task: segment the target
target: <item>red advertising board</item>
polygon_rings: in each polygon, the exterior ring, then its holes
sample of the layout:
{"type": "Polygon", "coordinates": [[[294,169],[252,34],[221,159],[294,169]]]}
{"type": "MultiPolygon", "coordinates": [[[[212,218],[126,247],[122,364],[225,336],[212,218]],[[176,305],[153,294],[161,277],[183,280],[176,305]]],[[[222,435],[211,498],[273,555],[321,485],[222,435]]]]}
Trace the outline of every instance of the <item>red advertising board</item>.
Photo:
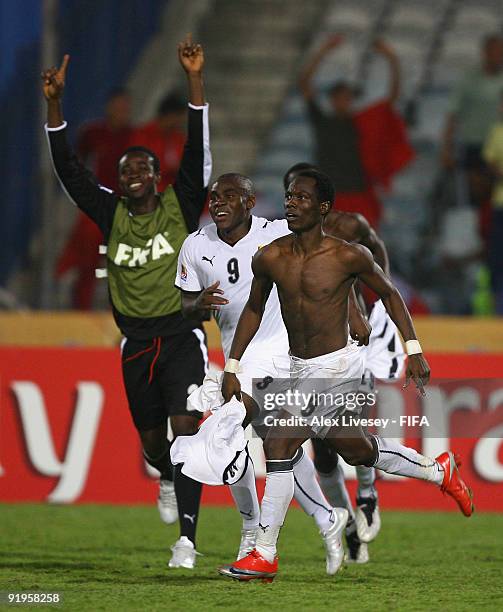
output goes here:
{"type": "MultiPolygon", "coordinates": [[[[40,348],[1,348],[0,353],[0,501],[50,501],[58,503],[91,502],[114,503],[151,503],[156,497],[155,479],[146,472],[135,430],[131,421],[122,387],[119,351],[114,349],[40,348]]],[[[447,399],[453,406],[450,427],[444,440],[410,439],[411,444],[424,452],[437,448],[441,442],[463,455],[463,474],[474,491],[476,507],[480,510],[503,511],[503,376],[503,355],[433,354],[428,359],[436,377],[453,379],[447,399]],[[475,379],[494,379],[489,387],[481,388],[475,379]],[[467,432],[469,437],[460,437],[459,432],[467,432]]],[[[404,479],[383,480],[379,484],[382,507],[394,508],[456,510],[453,500],[445,499],[432,484],[404,479]]],[[[232,503],[226,487],[205,487],[204,497],[205,503],[232,503]]],[[[214,363],[221,365],[222,357],[217,350],[209,353],[214,363]]],[[[415,391],[411,388],[403,397],[416,398],[415,391]]],[[[429,392],[429,397],[436,398],[434,385],[429,392]]],[[[355,484],[350,481],[350,491],[355,484]]]]}

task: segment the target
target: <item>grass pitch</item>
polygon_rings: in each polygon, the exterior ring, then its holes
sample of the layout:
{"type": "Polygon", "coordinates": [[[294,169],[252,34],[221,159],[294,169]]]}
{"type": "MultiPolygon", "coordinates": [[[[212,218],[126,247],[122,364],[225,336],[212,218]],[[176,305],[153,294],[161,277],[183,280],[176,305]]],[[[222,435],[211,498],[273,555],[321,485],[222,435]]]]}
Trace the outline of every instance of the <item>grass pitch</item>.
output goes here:
{"type": "Polygon", "coordinates": [[[254,612],[264,610],[320,610],[365,611],[416,610],[432,612],[438,610],[503,610],[503,514],[477,514],[468,520],[457,514],[384,512],[382,533],[370,547],[371,562],[366,565],[345,567],[335,577],[325,575],[323,547],[313,521],[296,508],[290,509],[280,540],[280,573],[273,584],[252,583],[244,584],[219,576],[216,571],[217,565],[233,560],[238,544],[240,521],[235,509],[204,507],[200,515],[198,548],[203,554],[194,570],[168,570],[169,547],[178,537],[177,527],[162,525],[154,507],[93,506],[89,505],[63,507],[29,504],[2,504],[0,508],[0,591],[63,592],[63,603],[57,608],[77,611],[86,610],[237,610],[254,612]]]}

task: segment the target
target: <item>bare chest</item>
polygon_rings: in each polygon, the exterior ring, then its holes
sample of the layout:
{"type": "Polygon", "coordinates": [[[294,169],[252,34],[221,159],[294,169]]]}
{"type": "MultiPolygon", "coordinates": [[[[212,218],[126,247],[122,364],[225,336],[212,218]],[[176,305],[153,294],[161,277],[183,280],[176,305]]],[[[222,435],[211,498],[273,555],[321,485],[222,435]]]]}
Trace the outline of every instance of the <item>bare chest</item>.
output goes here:
{"type": "Polygon", "coordinates": [[[289,299],[300,299],[317,302],[331,301],[342,289],[345,277],[340,267],[333,257],[325,255],[317,255],[307,258],[284,258],[275,280],[280,294],[289,299]]]}

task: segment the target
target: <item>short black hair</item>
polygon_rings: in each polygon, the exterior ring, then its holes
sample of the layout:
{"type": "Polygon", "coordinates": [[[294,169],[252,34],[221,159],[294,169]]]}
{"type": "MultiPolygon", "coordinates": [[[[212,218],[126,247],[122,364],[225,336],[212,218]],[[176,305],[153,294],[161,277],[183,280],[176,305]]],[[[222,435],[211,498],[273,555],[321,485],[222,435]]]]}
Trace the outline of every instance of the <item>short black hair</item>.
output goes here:
{"type": "Polygon", "coordinates": [[[288,188],[290,175],[293,174],[297,175],[299,171],[310,169],[317,169],[315,165],[307,162],[299,162],[290,167],[286,172],[283,177],[283,185],[285,190],[288,188]]]}
{"type": "Polygon", "coordinates": [[[158,104],[157,109],[157,115],[160,116],[166,115],[172,113],[178,113],[186,110],[187,106],[186,100],[181,95],[181,94],[175,91],[169,93],[162,98],[158,104]]]}
{"type": "Polygon", "coordinates": [[[135,145],[128,148],[121,154],[117,163],[118,167],[120,164],[120,162],[124,156],[130,153],[136,153],[140,152],[145,154],[152,158],[154,170],[156,174],[160,172],[160,163],[159,159],[155,153],[149,149],[145,147],[139,145],[135,145]]]}
{"type": "Polygon", "coordinates": [[[335,188],[330,178],[324,173],[314,168],[303,170],[299,171],[295,178],[305,177],[314,179],[316,184],[316,194],[319,203],[328,202],[333,203],[335,198],[335,188]]]}
{"type": "Polygon", "coordinates": [[[217,178],[215,182],[222,180],[232,179],[238,181],[242,190],[249,196],[255,195],[255,189],[254,185],[252,181],[248,176],[238,173],[226,173],[221,175],[217,178]]]}

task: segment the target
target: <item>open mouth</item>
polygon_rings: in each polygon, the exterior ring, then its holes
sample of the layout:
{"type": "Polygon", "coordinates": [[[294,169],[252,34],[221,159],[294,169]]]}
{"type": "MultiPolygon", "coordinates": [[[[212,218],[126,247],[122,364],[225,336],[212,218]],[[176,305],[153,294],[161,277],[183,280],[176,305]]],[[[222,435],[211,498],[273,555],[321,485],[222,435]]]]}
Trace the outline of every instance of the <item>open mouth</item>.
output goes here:
{"type": "Polygon", "coordinates": [[[128,189],[131,191],[136,191],[142,188],[143,187],[143,183],[139,182],[133,182],[128,185],[128,189]]]}
{"type": "Polygon", "coordinates": [[[293,213],[288,213],[285,215],[287,220],[293,220],[298,218],[298,215],[293,213]]]}
{"type": "Polygon", "coordinates": [[[229,213],[225,211],[220,211],[216,213],[215,212],[215,217],[221,219],[219,218],[223,218],[229,215],[229,213]]]}

